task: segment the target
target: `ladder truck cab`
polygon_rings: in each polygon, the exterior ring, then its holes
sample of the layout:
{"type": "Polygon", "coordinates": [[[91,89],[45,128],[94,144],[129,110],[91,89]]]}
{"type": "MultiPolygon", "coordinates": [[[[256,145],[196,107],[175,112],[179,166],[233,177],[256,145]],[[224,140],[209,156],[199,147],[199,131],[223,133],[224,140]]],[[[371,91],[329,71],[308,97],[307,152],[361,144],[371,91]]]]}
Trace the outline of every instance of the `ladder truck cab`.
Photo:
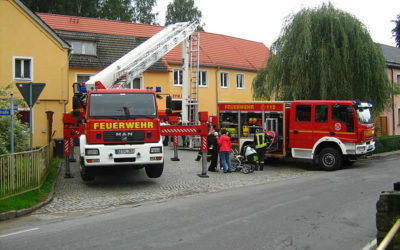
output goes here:
{"type": "Polygon", "coordinates": [[[109,167],[128,166],[136,168],[144,168],[149,178],[157,178],[162,175],[164,164],[163,148],[157,102],[158,95],[151,89],[133,89],[133,80],[145,70],[186,39],[196,30],[197,23],[184,22],[168,26],[152,37],[92,77],[84,84],[74,83],[73,112],[64,114],[63,118],[64,124],[64,155],[68,157],[74,145],[74,138],[79,138],[80,168],[81,178],[86,181],[94,180],[98,168],[109,167]]]}
{"type": "Polygon", "coordinates": [[[156,94],[152,91],[147,90],[125,89],[100,89],[87,92],[87,99],[85,129],[86,132],[79,137],[81,170],[81,175],[84,180],[89,180],[93,179],[97,168],[109,166],[113,167],[130,165],[137,168],[145,167],[147,175],[151,178],[156,178],[162,175],[164,162],[163,153],[163,148],[160,133],[160,122],[158,118],[156,98],[156,94]]]}
{"type": "Polygon", "coordinates": [[[344,165],[349,165],[355,162],[358,158],[372,153],[375,149],[374,134],[375,128],[370,111],[372,107],[371,103],[357,101],[329,100],[298,100],[289,102],[263,102],[259,101],[238,103],[228,102],[219,102],[218,115],[220,126],[225,127],[231,132],[233,144],[240,150],[253,142],[254,133],[259,129],[269,132],[272,138],[266,154],[267,157],[287,157],[311,160],[321,168],[325,170],[335,170],[340,168],[344,165]]]}

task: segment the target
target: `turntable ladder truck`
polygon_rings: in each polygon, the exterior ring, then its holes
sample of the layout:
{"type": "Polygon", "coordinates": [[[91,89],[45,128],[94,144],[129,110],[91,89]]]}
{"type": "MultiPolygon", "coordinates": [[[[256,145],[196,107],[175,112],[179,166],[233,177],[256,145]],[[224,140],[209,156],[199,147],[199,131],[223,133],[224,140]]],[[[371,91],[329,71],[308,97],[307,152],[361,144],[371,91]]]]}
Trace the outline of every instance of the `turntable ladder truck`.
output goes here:
{"type": "MultiPolygon", "coordinates": [[[[63,117],[64,127],[64,156],[66,156],[66,177],[70,177],[69,164],[69,157],[74,146],[74,139],[79,137],[80,169],[81,178],[85,181],[92,181],[99,169],[107,167],[112,168],[127,166],[137,168],[144,168],[148,177],[157,178],[162,175],[164,164],[163,146],[161,137],[162,133],[159,117],[155,91],[147,89],[133,89],[133,80],[144,71],[178,45],[183,42],[188,45],[188,39],[195,31],[198,23],[183,22],[168,26],[92,77],[84,84],[74,83],[73,109],[72,113],[64,113],[63,117]]],[[[190,131],[181,127],[176,131],[167,130],[166,135],[176,135],[197,134],[205,138],[207,134],[207,126],[192,126],[190,131]]],[[[176,126],[169,126],[170,130],[176,126]]]]}

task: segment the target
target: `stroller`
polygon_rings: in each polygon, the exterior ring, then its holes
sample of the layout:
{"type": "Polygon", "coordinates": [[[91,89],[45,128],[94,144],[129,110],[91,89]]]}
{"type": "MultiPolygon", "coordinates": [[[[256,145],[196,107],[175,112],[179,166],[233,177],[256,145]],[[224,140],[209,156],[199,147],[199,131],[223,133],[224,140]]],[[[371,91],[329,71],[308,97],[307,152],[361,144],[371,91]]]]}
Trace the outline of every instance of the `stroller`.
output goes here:
{"type": "MultiPolygon", "coordinates": [[[[233,157],[234,155],[234,160],[232,164],[232,171],[242,172],[246,174],[254,172],[258,158],[257,153],[252,142],[244,145],[240,154],[237,149],[232,149],[233,157]]],[[[266,152],[272,152],[276,150],[278,146],[277,143],[277,135],[276,131],[264,131],[267,135],[268,142],[266,152]]]]}
{"type": "Polygon", "coordinates": [[[258,158],[256,150],[255,150],[251,144],[245,145],[241,151],[245,153],[240,155],[237,149],[232,149],[234,160],[232,164],[232,171],[241,172],[245,174],[246,174],[254,172],[258,158]]]}

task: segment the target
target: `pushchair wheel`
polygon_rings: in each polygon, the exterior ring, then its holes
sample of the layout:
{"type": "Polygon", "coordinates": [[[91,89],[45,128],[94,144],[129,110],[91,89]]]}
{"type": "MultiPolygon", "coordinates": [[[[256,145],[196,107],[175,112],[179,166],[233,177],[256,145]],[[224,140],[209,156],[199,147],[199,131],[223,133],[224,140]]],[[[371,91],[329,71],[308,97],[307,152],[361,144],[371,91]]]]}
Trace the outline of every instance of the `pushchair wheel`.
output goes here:
{"type": "Polygon", "coordinates": [[[232,172],[236,172],[240,171],[241,167],[239,163],[233,163],[232,166],[232,172]]]}
{"type": "Polygon", "coordinates": [[[250,170],[252,170],[251,166],[247,165],[244,165],[241,170],[242,173],[247,174],[252,172],[254,172],[250,170]]]}

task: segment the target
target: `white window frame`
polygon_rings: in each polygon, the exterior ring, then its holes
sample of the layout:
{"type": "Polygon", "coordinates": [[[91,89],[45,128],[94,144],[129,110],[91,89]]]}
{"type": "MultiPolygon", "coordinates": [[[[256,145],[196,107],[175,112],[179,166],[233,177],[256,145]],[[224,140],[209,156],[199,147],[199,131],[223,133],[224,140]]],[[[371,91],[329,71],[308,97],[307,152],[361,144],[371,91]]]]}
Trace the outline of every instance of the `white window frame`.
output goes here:
{"type": "Polygon", "coordinates": [[[397,111],[397,126],[400,126],[400,108],[398,108],[397,111]]]}
{"type": "Polygon", "coordinates": [[[236,73],[236,88],[239,89],[245,89],[245,75],[242,73],[236,73]],[[241,85],[243,86],[239,86],[238,77],[238,76],[242,76],[241,80],[242,79],[241,85]]]}
{"type": "Polygon", "coordinates": [[[396,77],[397,82],[397,86],[400,87],[400,74],[397,74],[397,79],[396,77]]]}
{"type": "Polygon", "coordinates": [[[229,72],[222,72],[224,71],[220,72],[220,88],[229,88],[229,72]],[[226,75],[226,81],[227,82],[223,81],[223,77],[221,76],[226,75]]]}
{"type": "Polygon", "coordinates": [[[199,74],[198,77],[198,86],[201,87],[206,87],[204,88],[208,87],[208,71],[204,70],[199,70],[198,73],[199,74]],[[201,78],[202,74],[200,73],[205,73],[205,85],[202,84],[202,76],[201,78]]]}
{"type": "Polygon", "coordinates": [[[177,86],[182,87],[183,79],[183,70],[181,69],[173,69],[173,86],[177,86]],[[175,72],[178,72],[178,82],[176,84],[175,81],[175,72]],[[181,75],[179,72],[182,72],[182,78],[180,77],[181,75]]]}
{"type": "Polygon", "coordinates": [[[72,48],[72,54],[85,55],[91,55],[96,56],[97,54],[97,46],[96,42],[92,41],[76,40],[69,40],[68,42],[71,44],[72,48]],[[81,53],[78,53],[74,52],[73,45],[74,41],[76,43],[80,43],[81,49],[81,53]],[[92,54],[86,53],[86,44],[90,44],[93,45],[94,53],[92,54]]]}
{"type": "Polygon", "coordinates": [[[78,76],[89,76],[89,80],[91,76],[95,75],[95,73],[78,72],[76,72],[75,75],[75,82],[78,82],[78,76]]]}
{"type": "MultiPolygon", "coordinates": [[[[13,56],[12,59],[12,72],[13,80],[16,81],[33,81],[34,77],[33,70],[34,69],[33,66],[34,62],[33,57],[19,56],[13,56]],[[15,66],[16,59],[17,60],[23,60],[21,61],[29,60],[30,62],[30,66],[29,64],[30,70],[30,77],[16,77],[15,66]]],[[[21,63],[21,74],[23,74],[24,70],[24,63],[21,63]]]]}

